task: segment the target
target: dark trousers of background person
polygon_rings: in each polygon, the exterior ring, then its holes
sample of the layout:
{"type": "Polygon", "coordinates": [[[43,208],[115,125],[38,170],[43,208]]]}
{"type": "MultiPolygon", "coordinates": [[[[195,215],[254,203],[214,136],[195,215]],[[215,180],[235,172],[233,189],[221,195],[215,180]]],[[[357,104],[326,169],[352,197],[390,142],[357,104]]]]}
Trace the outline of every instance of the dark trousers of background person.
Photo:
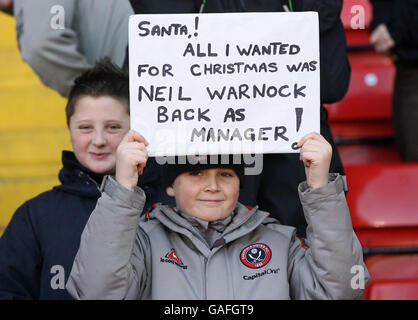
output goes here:
{"type": "MultiPolygon", "coordinates": [[[[299,159],[299,153],[289,153],[285,154],[263,154],[263,170],[261,174],[257,175],[246,175],[245,186],[241,189],[239,200],[243,204],[251,206],[259,205],[259,209],[269,212],[271,217],[278,219],[282,224],[294,226],[296,227],[298,235],[302,237],[306,237],[306,229],[307,225],[299,198],[297,187],[300,182],[306,180],[304,165],[299,159]]],[[[333,153],[330,166],[330,172],[344,174],[343,165],[332,136],[327,120],[327,112],[325,108],[321,106],[321,117],[320,130],[325,139],[330,143],[333,149],[333,153]]]]}
{"type": "Polygon", "coordinates": [[[403,65],[399,64],[396,67],[396,72],[393,99],[393,125],[395,133],[395,141],[399,152],[403,161],[418,161],[418,66],[403,65]]]}

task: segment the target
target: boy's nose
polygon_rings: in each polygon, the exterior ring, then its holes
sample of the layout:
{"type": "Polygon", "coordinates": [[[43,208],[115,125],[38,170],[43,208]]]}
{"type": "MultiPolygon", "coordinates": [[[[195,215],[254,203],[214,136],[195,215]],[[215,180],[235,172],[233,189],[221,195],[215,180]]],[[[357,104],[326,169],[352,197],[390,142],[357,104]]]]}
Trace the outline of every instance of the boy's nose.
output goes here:
{"type": "Polygon", "coordinates": [[[206,184],[206,190],[208,191],[215,192],[219,190],[218,181],[216,176],[212,175],[211,175],[207,177],[206,184]]]}
{"type": "Polygon", "coordinates": [[[106,134],[102,131],[100,130],[96,130],[93,134],[93,136],[92,141],[95,146],[102,146],[106,144],[107,142],[106,138],[106,134]]]}

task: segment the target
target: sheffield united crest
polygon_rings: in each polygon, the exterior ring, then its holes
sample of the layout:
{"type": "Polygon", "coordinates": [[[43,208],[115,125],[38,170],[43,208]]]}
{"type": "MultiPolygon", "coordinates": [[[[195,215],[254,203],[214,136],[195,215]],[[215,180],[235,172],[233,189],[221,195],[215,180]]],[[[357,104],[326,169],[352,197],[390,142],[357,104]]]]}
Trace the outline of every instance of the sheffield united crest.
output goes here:
{"type": "Polygon", "coordinates": [[[247,267],[255,269],[260,268],[266,265],[270,261],[271,257],[271,252],[270,248],[266,245],[262,243],[257,243],[248,246],[244,248],[241,252],[240,257],[242,263],[247,267]]]}

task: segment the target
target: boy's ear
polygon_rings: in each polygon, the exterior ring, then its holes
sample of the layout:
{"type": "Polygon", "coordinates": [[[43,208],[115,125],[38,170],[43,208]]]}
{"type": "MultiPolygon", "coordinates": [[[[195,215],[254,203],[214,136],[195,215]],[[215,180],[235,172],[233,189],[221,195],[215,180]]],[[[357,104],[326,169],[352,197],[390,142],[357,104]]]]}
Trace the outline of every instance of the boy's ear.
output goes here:
{"type": "Polygon", "coordinates": [[[172,185],[171,185],[167,187],[166,188],[166,192],[169,196],[174,197],[175,193],[174,195],[174,189],[172,185]]]}

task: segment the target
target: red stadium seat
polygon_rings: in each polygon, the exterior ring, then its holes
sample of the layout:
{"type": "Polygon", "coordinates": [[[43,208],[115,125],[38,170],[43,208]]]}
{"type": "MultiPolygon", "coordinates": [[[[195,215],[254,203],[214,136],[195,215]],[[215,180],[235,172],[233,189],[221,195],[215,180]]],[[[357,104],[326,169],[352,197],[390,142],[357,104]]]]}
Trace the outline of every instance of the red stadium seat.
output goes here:
{"type": "Polygon", "coordinates": [[[367,0],[344,0],[341,14],[341,18],[346,32],[347,44],[349,48],[365,47],[369,46],[369,36],[368,31],[370,24],[372,16],[372,8],[370,2],[367,0]]]}
{"type": "Polygon", "coordinates": [[[363,299],[378,300],[418,299],[418,163],[402,163],[393,140],[392,115],[392,97],[395,68],[391,57],[378,54],[374,51],[369,39],[369,29],[372,16],[372,8],[369,0],[344,0],[341,17],[345,28],[347,40],[348,55],[352,71],[348,92],[342,101],[326,106],[329,114],[328,120],[343,163],[348,185],[347,201],[350,209],[353,227],[364,249],[365,261],[371,277],[366,287],[363,299]],[[363,27],[357,27],[363,22],[363,27]],[[364,21],[357,20],[363,17],[364,21]]]}
{"type": "Polygon", "coordinates": [[[344,0],[341,16],[345,29],[347,39],[348,55],[352,71],[349,87],[346,95],[343,100],[326,106],[329,113],[329,122],[336,144],[363,141],[371,139],[393,138],[393,130],[391,121],[392,115],[392,97],[395,68],[391,57],[376,53],[370,43],[369,36],[369,28],[372,17],[372,8],[369,0],[344,0]],[[365,19],[359,25],[359,18],[365,19]]]}
{"type": "Polygon", "coordinates": [[[400,162],[401,158],[399,153],[395,145],[394,141],[376,141],[372,142],[366,143],[342,144],[337,145],[338,150],[344,166],[350,166],[359,164],[376,163],[387,163],[400,162]]]}
{"type": "Polygon", "coordinates": [[[350,210],[354,229],[361,243],[367,252],[368,248],[418,247],[418,163],[387,163],[385,164],[370,164],[345,166],[345,171],[347,178],[349,190],[347,194],[347,200],[350,210]]]}
{"type": "Polygon", "coordinates": [[[378,281],[374,282],[370,287],[368,296],[368,300],[418,300],[418,279],[397,279],[399,280],[394,280],[378,281]]]}
{"type": "Polygon", "coordinates": [[[405,300],[414,300],[418,299],[418,254],[380,254],[366,257],[365,262],[369,271],[371,278],[365,289],[363,299],[372,300],[396,300],[400,299],[405,300]]]}
{"type": "Polygon", "coordinates": [[[364,10],[364,17],[365,19],[364,24],[366,29],[369,28],[372,16],[372,7],[369,0],[344,0],[341,15],[341,19],[346,30],[359,30],[352,28],[352,20],[355,15],[359,13],[358,6],[361,6],[364,10]]]}
{"type": "Polygon", "coordinates": [[[392,97],[395,69],[391,58],[386,56],[381,55],[373,51],[362,51],[360,52],[352,52],[348,54],[352,70],[349,87],[346,95],[342,101],[332,104],[326,105],[329,115],[329,123],[334,137],[337,143],[345,141],[361,140],[373,138],[389,138],[393,136],[393,130],[391,121],[392,115],[392,97]]]}

